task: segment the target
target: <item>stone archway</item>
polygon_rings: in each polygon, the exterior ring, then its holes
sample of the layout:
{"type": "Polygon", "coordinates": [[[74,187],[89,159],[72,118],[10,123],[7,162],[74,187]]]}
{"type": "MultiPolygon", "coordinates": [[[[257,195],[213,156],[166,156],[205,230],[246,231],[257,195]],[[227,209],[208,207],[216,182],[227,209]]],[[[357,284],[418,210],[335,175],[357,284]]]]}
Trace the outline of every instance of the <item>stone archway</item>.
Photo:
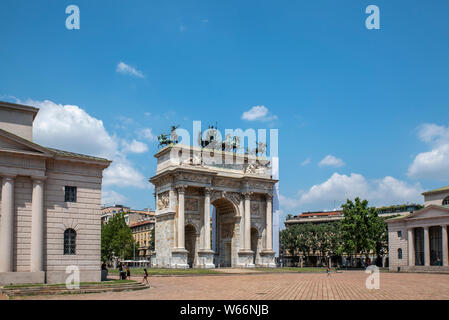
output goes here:
{"type": "Polygon", "coordinates": [[[273,224],[272,217],[272,196],[273,186],[277,181],[272,179],[268,160],[255,158],[248,155],[231,154],[214,150],[215,159],[231,155],[233,163],[220,162],[202,163],[202,154],[210,152],[200,148],[173,145],[160,150],[155,156],[158,160],[156,175],[149,180],[155,185],[156,207],[155,244],[156,257],[155,264],[161,267],[182,268],[214,268],[215,266],[244,267],[249,268],[254,267],[254,253],[251,249],[251,226],[257,226],[258,240],[256,251],[258,265],[263,266],[275,267],[274,253],[272,245],[273,224]],[[211,216],[211,205],[216,208],[214,245],[212,247],[211,216]],[[193,242],[194,228],[197,242],[193,242]],[[181,150],[182,158],[178,157],[181,150]],[[264,235],[263,241],[259,238],[264,235]]]}
{"type": "Polygon", "coordinates": [[[235,229],[237,212],[232,203],[228,200],[224,198],[220,198],[213,201],[212,204],[215,207],[216,211],[215,221],[211,222],[215,224],[216,233],[215,240],[215,265],[222,267],[232,267],[235,265],[236,247],[235,229]]]}
{"type": "Polygon", "coordinates": [[[196,256],[197,250],[196,246],[197,238],[197,233],[196,228],[192,225],[190,224],[185,226],[185,248],[187,251],[187,263],[190,268],[192,268],[196,263],[196,256]]]}

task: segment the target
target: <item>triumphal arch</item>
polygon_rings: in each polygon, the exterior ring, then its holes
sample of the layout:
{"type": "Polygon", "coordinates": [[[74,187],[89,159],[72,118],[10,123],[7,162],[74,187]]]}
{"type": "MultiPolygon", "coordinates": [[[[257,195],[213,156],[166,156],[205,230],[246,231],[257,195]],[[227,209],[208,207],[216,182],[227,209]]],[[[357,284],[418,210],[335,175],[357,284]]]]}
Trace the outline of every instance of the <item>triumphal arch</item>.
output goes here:
{"type": "Polygon", "coordinates": [[[155,185],[156,207],[155,246],[156,252],[155,264],[159,267],[176,268],[186,268],[243,267],[248,268],[256,266],[275,267],[275,255],[272,244],[272,209],[273,187],[277,180],[272,179],[270,161],[266,158],[245,154],[175,144],[164,147],[155,154],[157,161],[156,174],[149,180],[155,185]],[[211,219],[211,208],[215,213],[211,219]]]}

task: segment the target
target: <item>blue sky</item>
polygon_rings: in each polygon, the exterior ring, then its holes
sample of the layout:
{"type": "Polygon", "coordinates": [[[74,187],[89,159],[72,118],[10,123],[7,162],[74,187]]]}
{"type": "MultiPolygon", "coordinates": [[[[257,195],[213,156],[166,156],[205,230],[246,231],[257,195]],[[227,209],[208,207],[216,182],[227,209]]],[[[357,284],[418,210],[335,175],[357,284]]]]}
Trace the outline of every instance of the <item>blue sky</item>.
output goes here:
{"type": "Polygon", "coordinates": [[[193,120],[201,120],[204,126],[218,122],[219,128],[278,128],[279,134],[281,210],[284,214],[312,210],[332,209],[347,198],[359,195],[378,205],[422,201],[421,191],[449,184],[449,19],[449,2],[444,0],[422,1],[165,1],[47,1],[3,0],[0,4],[0,99],[33,104],[41,108],[34,139],[43,145],[108,156],[117,164],[105,174],[105,202],[122,202],[135,208],[154,207],[153,191],[146,180],[155,173],[154,154],[158,148],[154,137],[175,123],[190,130],[193,120]],[[375,3],[380,9],[380,30],[367,30],[365,7],[375,3]],[[80,30],[67,30],[65,8],[73,3],[80,8],[80,30]],[[250,121],[242,118],[243,113],[251,111],[257,105],[267,113],[250,121]]]}

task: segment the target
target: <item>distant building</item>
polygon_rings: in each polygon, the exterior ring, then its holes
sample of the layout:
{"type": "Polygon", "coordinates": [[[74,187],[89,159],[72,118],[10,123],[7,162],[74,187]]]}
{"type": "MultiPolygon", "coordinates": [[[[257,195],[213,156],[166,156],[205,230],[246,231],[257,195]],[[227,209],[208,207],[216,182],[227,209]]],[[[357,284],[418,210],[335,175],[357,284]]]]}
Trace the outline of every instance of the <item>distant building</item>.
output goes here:
{"type": "Polygon", "coordinates": [[[390,270],[394,271],[449,272],[448,249],[449,202],[449,186],[429,191],[423,193],[425,205],[423,209],[414,212],[402,217],[394,218],[387,220],[389,237],[390,270]]]}
{"type": "Polygon", "coordinates": [[[148,208],[144,210],[140,210],[132,209],[128,207],[121,205],[113,205],[115,206],[103,207],[101,210],[101,220],[103,224],[107,223],[115,214],[120,213],[125,213],[124,217],[127,225],[129,226],[136,223],[141,220],[149,216],[154,216],[155,213],[148,208]]]}
{"type": "MultiPolygon", "coordinates": [[[[306,212],[297,215],[290,218],[285,221],[285,226],[287,227],[295,224],[310,223],[326,223],[338,221],[343,219],[343,210],[337,210],[335,211],[328,211],[306,212]]],[[[379,212],[379,216],[383,217],[398,216],[404,216],[410,213],[421,209],[423,205],[415,204],[406,204],[402,205],[395,205],[387,207],[381,207],[377,208],[379,212]]]]}
{"type": "Polygon", "coordinates": [[[133,234],[134,241],[138,243],[138,247],[136,249],[136,253],[135,260],[148,260],[151,256],[152,252],[149,247],[152,235],[152,231],[155,226],[155,216],[151,215],[143,218],[139,221],[130,225],[130,228],[133,234]]]}

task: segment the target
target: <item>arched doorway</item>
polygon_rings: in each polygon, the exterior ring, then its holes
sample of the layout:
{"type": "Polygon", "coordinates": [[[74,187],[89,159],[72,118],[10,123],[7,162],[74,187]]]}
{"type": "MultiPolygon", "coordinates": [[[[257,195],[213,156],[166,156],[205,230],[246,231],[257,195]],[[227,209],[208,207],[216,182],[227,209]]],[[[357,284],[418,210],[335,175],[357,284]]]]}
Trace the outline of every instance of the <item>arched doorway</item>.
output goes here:
{"type": "Polygon", "coordinates": [[[255,228],[251,228],[251,249],[254,253],[253,258],[253,263],[256,264],[256,260],[259,250],[258,246],[259,240],[259,234],[257,229],[255,228]]]}
{"type": "Polygon", "coordinates": [[[197,234],[196,229],[192,224],[191,226],[190,224],[185,226],[185,248],[188,252],[187,258],[187,262],[190,268],[192,268],[195,264],[196,252],[196,248],[197,234]]]}
{"type": "Polygon", "coordinates": [[[231,202],[223,197],[212,202],[212,204],[216,210],[215,221],[212,222],[215,224],[215,265],[219,267],[233,267],[236,254],[235,245],[235,224],[236,210],[231,202]]]}

